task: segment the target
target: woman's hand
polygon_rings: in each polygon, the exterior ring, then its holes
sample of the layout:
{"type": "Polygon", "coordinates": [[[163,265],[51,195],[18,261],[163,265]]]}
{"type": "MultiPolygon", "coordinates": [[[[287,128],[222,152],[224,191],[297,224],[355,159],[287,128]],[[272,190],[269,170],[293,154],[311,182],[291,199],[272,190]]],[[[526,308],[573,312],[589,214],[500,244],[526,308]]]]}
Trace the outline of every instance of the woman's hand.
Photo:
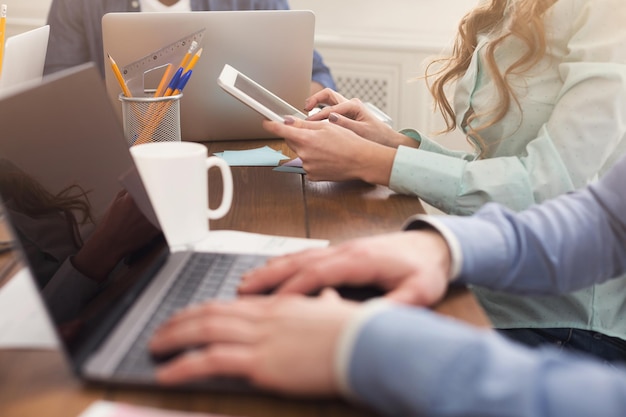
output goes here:
{"type": "Polygon", "coordinates": [[[315,181],[325,180],[340,181],[358,179],[375,184],[388,185],[396,150],[364,139],[350,130],[322,121],[305,121],[287,116],[285,123],[263,121],[265,129],[280,137],[284,137],[288,145],[301,159],[305,170],[309,179],[315,181]]]}
{"type": "Polygon", "coordinates": [[[378,119],[360,100],[356,98],[349,100],[345,98],[333,90],[328,88],[308,98],[305,104],[305,110],[309,111],[320,105],[325,105],[322,109],[307,118],[307,120],[314,121],[328,120],[331,123],[341,126],[354,132],[358,135],[373,142],[390,147],[395,148],[401,145],[411,146],[416,147],[418,143],[405,135],[395,131],[392,127],[378,119]]]}

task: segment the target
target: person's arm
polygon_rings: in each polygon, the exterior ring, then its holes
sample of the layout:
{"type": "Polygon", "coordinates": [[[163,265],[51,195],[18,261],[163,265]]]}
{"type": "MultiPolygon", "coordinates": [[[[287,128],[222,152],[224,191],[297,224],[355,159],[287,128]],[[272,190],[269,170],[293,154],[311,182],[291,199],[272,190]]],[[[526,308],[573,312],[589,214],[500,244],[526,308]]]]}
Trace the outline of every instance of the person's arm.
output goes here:
{"type": "MultiPolygon", "coordinates": [[[[561,60],[558,69],[563,85],[556,98],[556,104],[542,103],[539,94],[530,104],[530,111],[552,112],[549,120],[543,126],[529,127],[536,132],[527,146],[509,155],[471,161],[440,153],[423,140],[419,149],[400,146],[396,155],[389,186],[397,192],[419,196],[432,205],[449,214],[471,214],[487,202],[498,202],[518,211],[535,203],[584,186],[604,170],[626,148],[626,106],[623,101],[626,90],[626,29],[622,23],[626,17],[626,10],[620,0],[610,0],[603,3],[558,1],[550,12],[558,13],[559,17],[547,22],[562,26],[557,33],[568,39],[557,39],[558,46],[551,46],[568,51],[561,60]]],[[[537,85],[530,85],[527,90],[541,92],[537,85]]],[[[538,83],[542,79],[529,77],[529,82],[538,83]]],[[[519,123],[529,123],[530,113],[519,123]]],[[[513,139],[502,137],[502,145],[513,139]]]]}
{"type": "Polygon", "coordinates": [[[623,416],[626,409],[626,369],[618,369],[581,357],[576,357],[548,349],[531,350],[508,341],[491,331],[475,329],[423,309],[402,306],[370,304],[353,317],[344,330],[337,349],[336,374],[344,395],[366,404],[388,416],[469,416],[530,417],[542,416],[583,417],[600,414],[604,416],[623,416]]]}
{"type": "Polygon", "coordinates": [[[606,365],[548,350],[533,350],[516,345],[488,329],[478,330],[424,309],[377,301],[360,304],[342,300],[329,289],[319,297],[286,296],[274,297],[243,297],[227,302],[212,302],[185,309],[167,320],[152,337],[148,348],[157,356],[187,350],[168,362],[159,364],[154,377],[159,383],[169,385],[201,380],[215,376],[232,376],[246,378],[252,385],[283,394],[325,397],[341,394],[364,403],[388,416],[544,416],[623,416],[626,409],[626,370],[617,370],[606,365]]]}
{"type": "Polygon", "coordinates": [[[322,56],[315,49],[313,54],[312,77],[312,82],[317,83],[323,88],[330,88],[336,90],[336,85],[329,68],[324,62],[322,56]]]}
{"type": "MultiPolygon", "coordinates": [[[[457,242],[462,259],[458,281],[510,292],[552,294],[570,292],[597,283],[601,283],[626,271],[626,182],[626,158],[622,158],[600,181],[581,191],[562,196],[519,213],[515,213],[499,205],[489,204],[470,218],[444,216],[435,218],[434,226],[442,225],[457,242]]],[[[408,221],[409,229],[421,221],[417,218],[415,222],[408,221]]]]}

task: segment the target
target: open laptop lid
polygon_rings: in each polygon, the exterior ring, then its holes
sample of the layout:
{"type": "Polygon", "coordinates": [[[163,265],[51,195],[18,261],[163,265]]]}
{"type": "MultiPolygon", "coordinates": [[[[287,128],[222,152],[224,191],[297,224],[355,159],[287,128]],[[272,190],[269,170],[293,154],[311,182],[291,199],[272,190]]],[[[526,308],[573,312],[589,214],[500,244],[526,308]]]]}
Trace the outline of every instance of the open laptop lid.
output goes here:
{"type": "Polygon", "coordinates": [[[163,236],[155,225],[156,219],[127,147],[122,130],[112,109],[98,71],[91,63],[46,77],[35,87],[19,91],[0,99],[0,124],[3,134],[0,143],[0,195],[7,218],[24,254],[61,341],[75,368],[134,300],[136,295],[165,260],[169,252],[163,236]],[[81,274],[75,267],[82,256],[89,271],[81,274]],[[111,260],[106,255],[116,254],[111,260]]]}
{"type": "Polygon", "coordinates": [[[30,81],[41,81],[42,77],[47,49],[49,34],[49,25],[38,28],[6,38],[2,72],[0,79],[0,90],[11,88],[30,81]]]}
{"type": "MultiPolygon", "coordinates": [[[[258,11],[229,11],[162,13],[113,13],[105,15],[102,21],[104,49],[104,56],[110,54],[121,68],[136,62],[147,55],[194,33],[204,30],[201,41],[202,54],[185,89],[181,104],[181,127],[183,140],[196,141],[267,138],[272,136],[262,128],[263,117],[222,90],[217,84],[217,79],[225,64],[230,64],[297,108],[301,109],[310,92],[315,19],[313,12],[300,10],[258,11]]],[[[109,65],[105,65],[106,84],[110,99],[121,118],[121,105],[118,99],[120,88],[109,65]]],[[[146,87],[156,87],[159,77],[155,77],[146,87]]]]}

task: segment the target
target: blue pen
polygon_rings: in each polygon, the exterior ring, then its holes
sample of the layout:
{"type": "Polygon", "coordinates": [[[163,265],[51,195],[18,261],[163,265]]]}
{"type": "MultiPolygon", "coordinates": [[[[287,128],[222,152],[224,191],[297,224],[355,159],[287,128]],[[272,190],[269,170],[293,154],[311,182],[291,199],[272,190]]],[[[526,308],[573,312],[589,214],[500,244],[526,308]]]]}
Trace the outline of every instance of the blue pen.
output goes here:
{"type": "Polygon", "coordinates": [[[183,72],[183,68],[181,66],[176,72],[169,83],[165,93],[164,92],[164,96],[170,96],[175,91],[178,84],[181,78],[181,76],[183,72]]]}
{"type": "Polygon", "coordinates": [[[180,79],[180,80],[173,94],[177,94],[181,93],[184,88],[189,80],[191,76],[192,72],[192,70],[188,70],[180,79]]]}

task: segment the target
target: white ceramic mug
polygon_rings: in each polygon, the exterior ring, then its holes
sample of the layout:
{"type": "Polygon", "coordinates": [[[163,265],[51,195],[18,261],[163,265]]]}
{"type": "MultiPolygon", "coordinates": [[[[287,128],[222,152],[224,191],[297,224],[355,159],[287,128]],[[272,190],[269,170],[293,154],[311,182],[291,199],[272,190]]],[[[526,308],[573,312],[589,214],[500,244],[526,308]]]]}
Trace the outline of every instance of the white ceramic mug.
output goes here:
{"type": "Polygon", "coordinates": [[[217,157],[208,157],[207,148],[202,144],[190,142],[156,142],[132,146],[130,150],[164,233],[170,247],[190,246],[206,237],[209,231],[209,219],[217,219],[226,215],[232,205],[233,187],[232,174],[229,166],[224,160],[217,157]],[[208,204],[208,172],[211,167],[219,167],[223,183],[223,192],[220,206],[216,209],[209,209],[208,204]]]}

